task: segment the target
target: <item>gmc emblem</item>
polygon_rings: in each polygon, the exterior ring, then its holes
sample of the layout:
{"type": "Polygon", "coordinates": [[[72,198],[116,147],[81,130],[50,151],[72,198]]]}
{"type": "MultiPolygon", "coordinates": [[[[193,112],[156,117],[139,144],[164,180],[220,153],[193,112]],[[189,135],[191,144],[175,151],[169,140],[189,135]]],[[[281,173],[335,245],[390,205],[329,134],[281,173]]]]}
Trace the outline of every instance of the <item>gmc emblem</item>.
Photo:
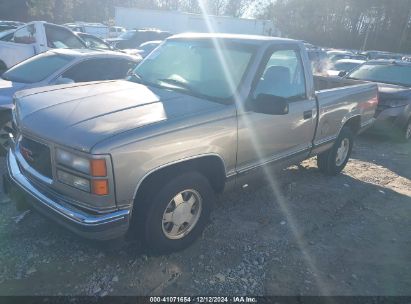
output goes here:
{"type": "Polygon", "coordinates": [[[33,154],[34,153],[30,150],[24,147],[20,147],[21,153],[26,160],[32,163],[35,161],[33,154]]]}

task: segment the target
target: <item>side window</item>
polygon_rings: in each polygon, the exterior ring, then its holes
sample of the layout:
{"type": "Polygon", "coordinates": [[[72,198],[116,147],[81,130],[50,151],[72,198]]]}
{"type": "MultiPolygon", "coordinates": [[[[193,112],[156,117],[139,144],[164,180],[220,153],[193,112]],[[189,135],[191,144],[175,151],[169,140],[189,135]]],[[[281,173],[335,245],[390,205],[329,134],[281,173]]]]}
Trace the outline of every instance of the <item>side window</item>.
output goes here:
{"type": "Polygon", "coordinates": [[[294,50],[280,50],[274,52],[271,56],[257,85],[254,95],[255,98],[260,94],[265,94],[277,96],[288,99],[291,101],[303,100],[306,96],[306,92],[304,71],[299,53],[294,50]]]}
{"type": "Polygon", "coordinates": [[[16,43],[27,44],[31,44],[36,43],[35,35],[36,33],[35,27],[32,23],[32,25],[29,25],[18,30],[14,33],[12,41],[16,43]]]}
{"type": "Polygon", "coordinates": [[[128,71],[135,66],[135,63],[122,59],[93,59],[84,61],[77,64],[65,72],[63,74],[61,77],[70,79],[77,83],[78,82],[84,82],[97,81],[110,80],[121,79],[126,78],[128,71]]]}
{"type": "Polygon", "coordinates": [[[137,63],[128,60],[122,59],[107,59],[106,61],[105,59],[106,68],[105,66],[106,74],[105,79],[108,80],[123,79],[127,77],[129,70],[133,69],[136,67],[137,63]]]}

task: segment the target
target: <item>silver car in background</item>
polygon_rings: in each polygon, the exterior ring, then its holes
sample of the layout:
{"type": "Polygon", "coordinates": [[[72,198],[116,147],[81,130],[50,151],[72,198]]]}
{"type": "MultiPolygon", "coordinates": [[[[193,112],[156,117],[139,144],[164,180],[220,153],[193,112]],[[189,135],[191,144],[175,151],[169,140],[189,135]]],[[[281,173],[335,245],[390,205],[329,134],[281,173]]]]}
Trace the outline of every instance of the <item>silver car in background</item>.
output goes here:
{"type": "Polygon", "coordinates": [[[79,50],[59,49],[46,52],[24,61],[5,72],[0,78],[0,137],[1,151],[8,141],[8,136],[7,125],[10,121],[10,110],[13,106],[13,95],[18,91],[45,86],[96,81],[122,79],[126,77],[129,70],[135,67],[142,57],[138,56],[132,56],[119,52],[104,51],[84,49],[79,50]]]}
{"type": "Polygon", "coordinates": [[[330,76],[337,76],[341,77],[344,76],[359,66],[365,63],[366,62],[365,60],[349,59],[343,59],[336,61],[331,68],[327,71],[327,75],[330,76]]]}

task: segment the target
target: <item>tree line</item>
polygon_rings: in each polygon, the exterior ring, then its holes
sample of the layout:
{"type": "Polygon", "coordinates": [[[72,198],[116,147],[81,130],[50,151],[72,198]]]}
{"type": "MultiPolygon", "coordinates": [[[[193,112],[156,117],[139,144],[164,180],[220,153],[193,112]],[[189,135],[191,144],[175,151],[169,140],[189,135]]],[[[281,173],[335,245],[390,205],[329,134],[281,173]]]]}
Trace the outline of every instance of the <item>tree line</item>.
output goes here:
{"type": "Polygon", "coordinates": [[[208,14],[241,17],[245,15],[257,18],[273,20],[277,27],[284,36],[303,40],[322,46],[331,47],[361,49],[374,49],[406,53],[411,51],[411,0],[0,0],[0,20],[17,20],[21,21],[42,20],[58,23],[63,23],[75,21],[103,22],[108,23],[113,22],[115,6],[121,6],[153,9],[176,10],[194,13],[200,13],[205,10],[208,14]]]}
{"type": "MultiPolygon", "coordinates": [[[[114,16],[114,11],[116,6],[144,8],[151,9],[178,10],[193,13],[201,13],[201,6],[199,0],[0,0],[0,20],[16,20],[21,21],[40,20],[44,20],[57,23],[65,23],[78,20],[92,22],[109,22],[114,16]]],[[[259,1],[251,0],[202,0],[203,6],[209,14],[216,15],[227,15],[237,17],[241,17],[249,6],[259,1]]]]}
{"type": "Polygon", "coordinates": [[[294,38],[306,40],[319,45],[331,47],[362,49],[372,49],[406,53],[411,51],[411,0],[284,0],[277,0],[262,12],[260,16],[274,20],[281,31],[294,38]]]}

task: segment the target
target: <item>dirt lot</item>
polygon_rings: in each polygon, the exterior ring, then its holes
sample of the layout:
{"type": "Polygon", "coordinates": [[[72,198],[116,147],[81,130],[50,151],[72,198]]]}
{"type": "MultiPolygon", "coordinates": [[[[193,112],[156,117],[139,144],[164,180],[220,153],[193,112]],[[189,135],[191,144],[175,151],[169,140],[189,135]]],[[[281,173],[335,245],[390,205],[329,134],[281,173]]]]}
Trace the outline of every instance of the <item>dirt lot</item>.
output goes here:
{"type": "Polygon", "coordinates": [[[138,244],[129,244],[121,240],[105,243],[83,240],[33,212],[28,213],[22,218],[2,192],[0,202],[0,295],[208,295],[411,295],[411,144],[400,144],[378,138],[362,137],[357,142],[352,160],[342,175],[334,178],[325,177],[318,172],[313,159],[305,162],[299,167],[292,167],[278,177],[278,189],[267,184],[257,189],[221,196],[210,225],[200,240],[187,250],[168,256],[153,257],[144,255],[138,244]]]}

